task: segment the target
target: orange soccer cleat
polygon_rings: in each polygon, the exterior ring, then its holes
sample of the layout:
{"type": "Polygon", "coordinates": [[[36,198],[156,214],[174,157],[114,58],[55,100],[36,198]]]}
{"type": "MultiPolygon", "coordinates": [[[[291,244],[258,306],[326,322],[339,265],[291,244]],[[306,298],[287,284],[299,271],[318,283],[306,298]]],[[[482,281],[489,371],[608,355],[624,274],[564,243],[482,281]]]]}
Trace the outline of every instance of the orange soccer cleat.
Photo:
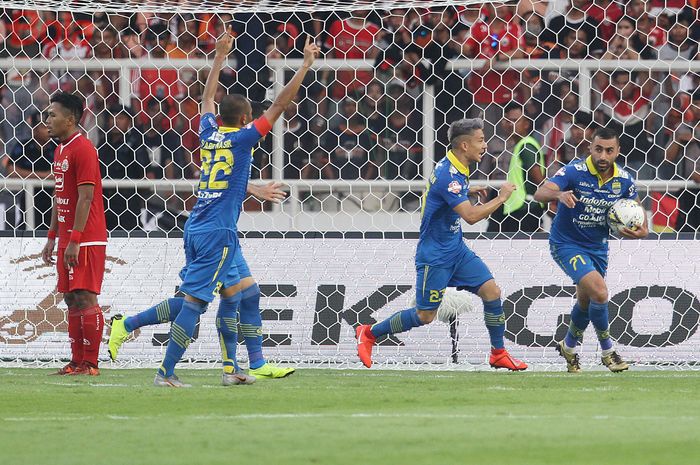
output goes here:
{"type": "Polygon", "coordinates": [[[57,371],[53,373],[49,373],[52,375],[57,375],[61,376],[68,375],[73,375],[79,369],[80,365],[72,361],[57,371]]]}
{"type": "Polygon", "coordinates": [[[371,325],[361,325],[356,328],[356,334],[358,355],[365,367],[370,368],[372,365],[372,351],[376,340],[375,336],[371,332],[371,325]]]}
{"type": "Polygon", "coordinates": [[[489,360],[490,366],[497,369],[501,368],[505,368],[511,371],[520,371],[528,369],[528,364],[514,358],[504,349],[492,349],[489,360]]]}
{"type": "Polygon", "coordinates": [[[100,372],[99,368],[92,365],[84,361],[71,375],[78,375],[99,376],[100,372]]]}

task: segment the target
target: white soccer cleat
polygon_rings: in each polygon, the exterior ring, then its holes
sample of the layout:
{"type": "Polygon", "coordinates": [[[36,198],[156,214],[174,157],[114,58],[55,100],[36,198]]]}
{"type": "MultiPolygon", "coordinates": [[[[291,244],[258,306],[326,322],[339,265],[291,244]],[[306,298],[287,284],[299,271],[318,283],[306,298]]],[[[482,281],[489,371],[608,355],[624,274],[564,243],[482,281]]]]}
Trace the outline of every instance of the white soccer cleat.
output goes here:
{"type": "Polygon", "coordinates": [[[250,385],[256,383],[256,378],[247,374],[240,372],[234,373],[222,373],[222,386],[243,385],[250,385]]]}
{"type": "Polygon", "coordinates": [[[186,388],[192,387],[192,385],[181,382],[177,376],[173,374],[173,375],[169,377],[165,377],[157,373],[154,379],[154,386],[161,387],[186,388]]]}

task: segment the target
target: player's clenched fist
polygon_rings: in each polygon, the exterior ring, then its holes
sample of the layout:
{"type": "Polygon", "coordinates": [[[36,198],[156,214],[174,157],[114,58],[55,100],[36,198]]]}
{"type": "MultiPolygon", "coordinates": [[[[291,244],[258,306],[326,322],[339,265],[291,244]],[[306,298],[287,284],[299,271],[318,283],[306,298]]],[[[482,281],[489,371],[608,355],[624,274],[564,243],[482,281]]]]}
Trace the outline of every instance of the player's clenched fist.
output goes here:
{"type": "Polygon", "coordinates": [[[564,191],[559,193],[557,197],[559,201],[569,208],[574,208],[576,203],[578,200],[574,195],[573,191],[564,191]]]}
{"type": "Polygon", "coordinates": [[[498,195],[503,201],[507,200],[512,194],[516,189],[516,188],[515,184],[508,182],[506,182],[501,188],[498,195]]]}

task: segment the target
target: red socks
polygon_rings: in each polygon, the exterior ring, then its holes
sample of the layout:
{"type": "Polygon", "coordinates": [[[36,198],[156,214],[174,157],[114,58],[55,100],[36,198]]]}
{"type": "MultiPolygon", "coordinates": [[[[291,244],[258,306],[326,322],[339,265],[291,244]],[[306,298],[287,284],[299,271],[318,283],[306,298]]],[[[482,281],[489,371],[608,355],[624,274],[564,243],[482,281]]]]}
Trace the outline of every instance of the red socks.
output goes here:
{"type": "Polygon", "coordinates": [[[88,363],[94,367],[98,366],[99,351],[103,333],[104,319],[101,308],[97,305],[81,310],[82,322],[83,350],[83,361],[88,363]]]}
{"type": "Polygon", "coordinates": [[[68,331],[71,348],[71,363],[78,365],[82,363],[84,355],[83,344],[83,338],[82,317],[80,309],[76,307],[68,307],[68,331]]]}

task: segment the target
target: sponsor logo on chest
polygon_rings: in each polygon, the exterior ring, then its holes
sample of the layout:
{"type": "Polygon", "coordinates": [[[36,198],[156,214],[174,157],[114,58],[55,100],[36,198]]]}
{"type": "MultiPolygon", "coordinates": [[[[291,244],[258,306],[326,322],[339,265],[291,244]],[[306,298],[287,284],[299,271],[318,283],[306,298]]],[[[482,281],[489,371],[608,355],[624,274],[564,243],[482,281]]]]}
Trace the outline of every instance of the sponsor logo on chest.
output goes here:
{"type": "Polygon", "coordinates": [[[55,173],[54,177],[55,179],[55,192],[59,192],[63,191],[64,185],[64,177],[63,173],[55,173]]]}

